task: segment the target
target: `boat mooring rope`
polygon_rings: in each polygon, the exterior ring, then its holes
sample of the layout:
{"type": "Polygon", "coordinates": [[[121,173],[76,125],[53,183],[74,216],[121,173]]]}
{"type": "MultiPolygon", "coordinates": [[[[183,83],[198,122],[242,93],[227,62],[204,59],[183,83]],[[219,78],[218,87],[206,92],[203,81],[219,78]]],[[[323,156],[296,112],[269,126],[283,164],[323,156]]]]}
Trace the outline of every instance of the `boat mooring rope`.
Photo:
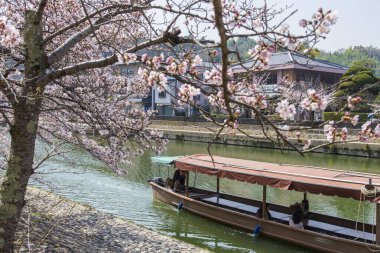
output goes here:
{"type": "MultiPolygon", "coordinates": [[[[357,234],[357,239],[359,238],[359,234],[358,225],[361,207],[361,203],[363,199],[362,196],[364,196],[364,200],[366,198],[372,198],[376,197],[377,192],[377,188],[371,185],[363,185],[361,189],[361,192],[359,202],[358,210],[355,228],[356,228],[357,234]]],[[[373,241],[373,243],[367,243],[367,241],[365,235],[366,231],[365,230],[365,211],[363,207],[362,220],[363,236],[366,247],[372,252],[380,252],[380,250],[377,250],[370,247],[371,246],[375,246],[376,241],[376,237],[373,241]]],[[[373,215],[372,228],[371,232],[372,236],[374,234],[375,222],[375,215],[373,215]]]]}
{"type": "Polygon", "coordinates": [[[361,189],[361,194],[365,196],[365,197],[372,198],[376,197],[377,192],[377,188],[371,185],[363,185],[361,189]],[[371,188],[373,189],[370,189],[371,188]]]}

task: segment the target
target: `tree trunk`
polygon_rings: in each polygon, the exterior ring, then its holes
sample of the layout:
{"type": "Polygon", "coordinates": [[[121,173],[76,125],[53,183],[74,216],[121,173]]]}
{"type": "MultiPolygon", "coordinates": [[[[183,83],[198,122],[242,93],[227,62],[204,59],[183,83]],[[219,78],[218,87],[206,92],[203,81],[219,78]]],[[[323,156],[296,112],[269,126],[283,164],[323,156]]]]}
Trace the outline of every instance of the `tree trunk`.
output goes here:
{"type": "Polygon", "coordinates": [[[6,253],[13,252],[14,243],[16,228],[25,202],[24,199],[28,182],[29,179],[33,172],[33,163],[36,134],[36,129],[38,121],[37,114],[33,115],[27,108],[20,108],[18,114],[15,113],[16,118],[16,122],[14,126],[11,130],[11,149],[6,172],[0,190],[0,253],[6,253]]]}
{"type": "Polygon", "coordinates": [[[41,76],[46,73],[46,65],[47,58],[42,47],[42,31],[40,21],[41,18],[36,11],[27,11],[24,31],[25,57],[25,66],[24,81],[21,95],[12,104],[14,116],[14,124],[10,127],[11,141],[10,152],[5,176],[0,187],[0,253],[8,253],[14,251],[14,242],[16,229],[25,201],[25,195],[28,182],[30,177],[33,173],[33,162],[39,115],[41,108],[42,95],[44,91],[44,84],[35,82],[35,77],[41,76]]]}

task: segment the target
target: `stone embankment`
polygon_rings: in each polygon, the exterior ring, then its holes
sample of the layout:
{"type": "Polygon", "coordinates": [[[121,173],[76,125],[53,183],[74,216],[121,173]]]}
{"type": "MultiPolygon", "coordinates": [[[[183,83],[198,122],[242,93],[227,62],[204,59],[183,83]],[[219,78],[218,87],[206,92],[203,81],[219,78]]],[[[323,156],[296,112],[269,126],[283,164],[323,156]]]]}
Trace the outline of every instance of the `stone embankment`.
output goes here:
{"type": "Polygon", "coordinates": [[[29,187],[27,195],[27,203],[23,211],[22,220],[19,225],[17,235],[17,245],[16,252],[87,252],[91,253],[100,252],[134,252],[138,253],[147,252],[209,252],[208,251],[139,226],[130,222],[96,210],[90,207],[79,204],[45,191],[29,187]]]}
{"type": "MultiPolygon", "coordinates": [[[[195,123],[155,120],[152,125],[152,128],[163,131],[164,137],[170,140],[202,142],[208,143],[212,141],[218,144],[233,145],[252,147],[268,148],[275,149],[280,147],[264,137],[260,126],[243,125],[239,126],[243,130],[245,134],[241,133],[232,134],[225,131],[218,138],[214,140],[218,128],[211,123],[199,122],[201,123],[195,123]],[[246,134],[250,135],[249,138],[246,134]]],[[[380,143],[349,142],[340,144],[328,145],[326,138],[322,130],[310,130],[306,135],[312,142],[311,148],[322,145],[324,146],[316,149],[312,152],[323,153],[357,156],[376,158],[380,158],[380,143]]],[[[300,148],[302,148],[303,143],[298,143],[298,141],[294,134],[289,136],[288,140],[300,148]]],[[[285,144],[282,149],[287,150],[291,150],[293,149],[285,144]]],[[[276,139],[274,133],[268,133],[275,139],[276,139]]]]}

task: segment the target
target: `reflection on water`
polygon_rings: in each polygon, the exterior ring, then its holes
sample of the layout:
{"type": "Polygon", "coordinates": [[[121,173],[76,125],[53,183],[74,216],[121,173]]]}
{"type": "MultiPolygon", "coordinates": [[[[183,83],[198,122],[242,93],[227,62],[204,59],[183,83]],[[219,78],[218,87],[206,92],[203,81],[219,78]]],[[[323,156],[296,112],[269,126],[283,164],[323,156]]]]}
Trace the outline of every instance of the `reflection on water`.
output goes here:
{"type": "MultiPolygon", "coordinates": [[[[146,153],[134,161],[135,165],[127,168],[129,172],[126,177],[118,177],[100,163],[83,152],[78,152],[71,155],[76,165],[65,159],[56,158],[47,162],[41,172],[56,172],[40,176],[45,182],[44,186],[39,182],[40,178],[35,177],[32,183],[49,189],[68,198],[112,214],[129,219],[136,223],[184,241],[219,252],[311,252],[283,242],[262,237],[254,238],[249,234],[224,225],[219,224],[183,211],[178,212],[175,208],[153,199],[151,190],[146,180],[155,176],[160,173],[162,177],[171,176],[174,170],[165,166],[160,168],[150,162],[151,153],[146,153]]],[[[229,146],[214,146],[212,153],[224,156],[270,162],[310,165],[338,169],[377,173],[379,160],[372,159],[316,154],[310,154],[304,157],[292,152],[282,153],[276,150],[229,146]]],[[[315,195],[309,195],[311,210],[323,213],[356,220],[359,201],[315,195]]],[[[221,190],[233,194],[261,200],[261,186],[247,184],[222,178],[221,183],[221,190]]],[[[171,142],[163,155],[187,155],[197,153],[206,153],[207,144],[184,142],[171,142]]],[[[292,192],[268,188],[268,201],[284,205],[289,205],[302,199],[302,193],[292,192]]],[[[189,184],[206,189],[216,189],[216,178],[203,175],[191,175],[189,184]]],[[[373,222],[373,205],[365,204],[366,208],[365,218],[366,222],[373,222]]]]}

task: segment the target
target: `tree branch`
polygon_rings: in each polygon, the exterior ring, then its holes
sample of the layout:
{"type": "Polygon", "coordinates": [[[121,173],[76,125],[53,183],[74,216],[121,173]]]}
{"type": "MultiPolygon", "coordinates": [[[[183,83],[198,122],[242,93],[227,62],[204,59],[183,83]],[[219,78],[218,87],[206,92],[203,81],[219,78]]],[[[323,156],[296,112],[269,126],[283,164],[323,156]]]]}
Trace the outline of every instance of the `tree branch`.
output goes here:
{"type": "Polygon", "coordinates": [[[41,0],[41,1],[38,7],[36,15],[37,21],[39,22],[41,21],[43,12],[47,4],[48,0],[41,0]]]}
{"type": "Polygon", "coordinates": [[[121,8],[128,8],[133,7],[130,5],[111,5],[113,6],[108,6],[100,9],[75,22],[61,29],[47,37],[43,40],[42,45],[44,45],[56,37],[75,27],[77,27],[91,18],[92,18],[101,13],[112,9],[121,8]]]}
{"type": "MultiPolygon", "coordinates": [[[[114,53],[112,56],[99,60],[84,62],[64,68],[60,69],[42,77],[38,81],[39,83],[43,83],[45,84],[49,82],[64,77],[62,76],[72,75],[80,72],[86,70],[105,67],[114,64],[118,61],[118,57],[114,53]]],[[[166,32],[160,37],[154,40],[150,40],[142,43],[136,46],[125,51],[127,53],[134,53],[142,49],[155,45],[169,42],[175,45],[180,44],[186,43],[190,43],[190,40],[182,38],[177,36],[182,32],[178,29],[171,32],[166,32]]]]}
{"type": "Polygon", "coordinates": [[[126,14],[132,12],[140,11],[147,7],[142,7],[138,6],[140,7],[134,7],[127,10],[118,11],[105,15],[105,16],[98,19],[91,25],[79,32],[69,38],[59,47],[55,50],[48,56],[48,60],[49,64],[56,62],[62,58],[68,51],[84,39],[100,28],[102,25],[108,22],[110,18],[114,17],[121,14],[126,14]]]}

